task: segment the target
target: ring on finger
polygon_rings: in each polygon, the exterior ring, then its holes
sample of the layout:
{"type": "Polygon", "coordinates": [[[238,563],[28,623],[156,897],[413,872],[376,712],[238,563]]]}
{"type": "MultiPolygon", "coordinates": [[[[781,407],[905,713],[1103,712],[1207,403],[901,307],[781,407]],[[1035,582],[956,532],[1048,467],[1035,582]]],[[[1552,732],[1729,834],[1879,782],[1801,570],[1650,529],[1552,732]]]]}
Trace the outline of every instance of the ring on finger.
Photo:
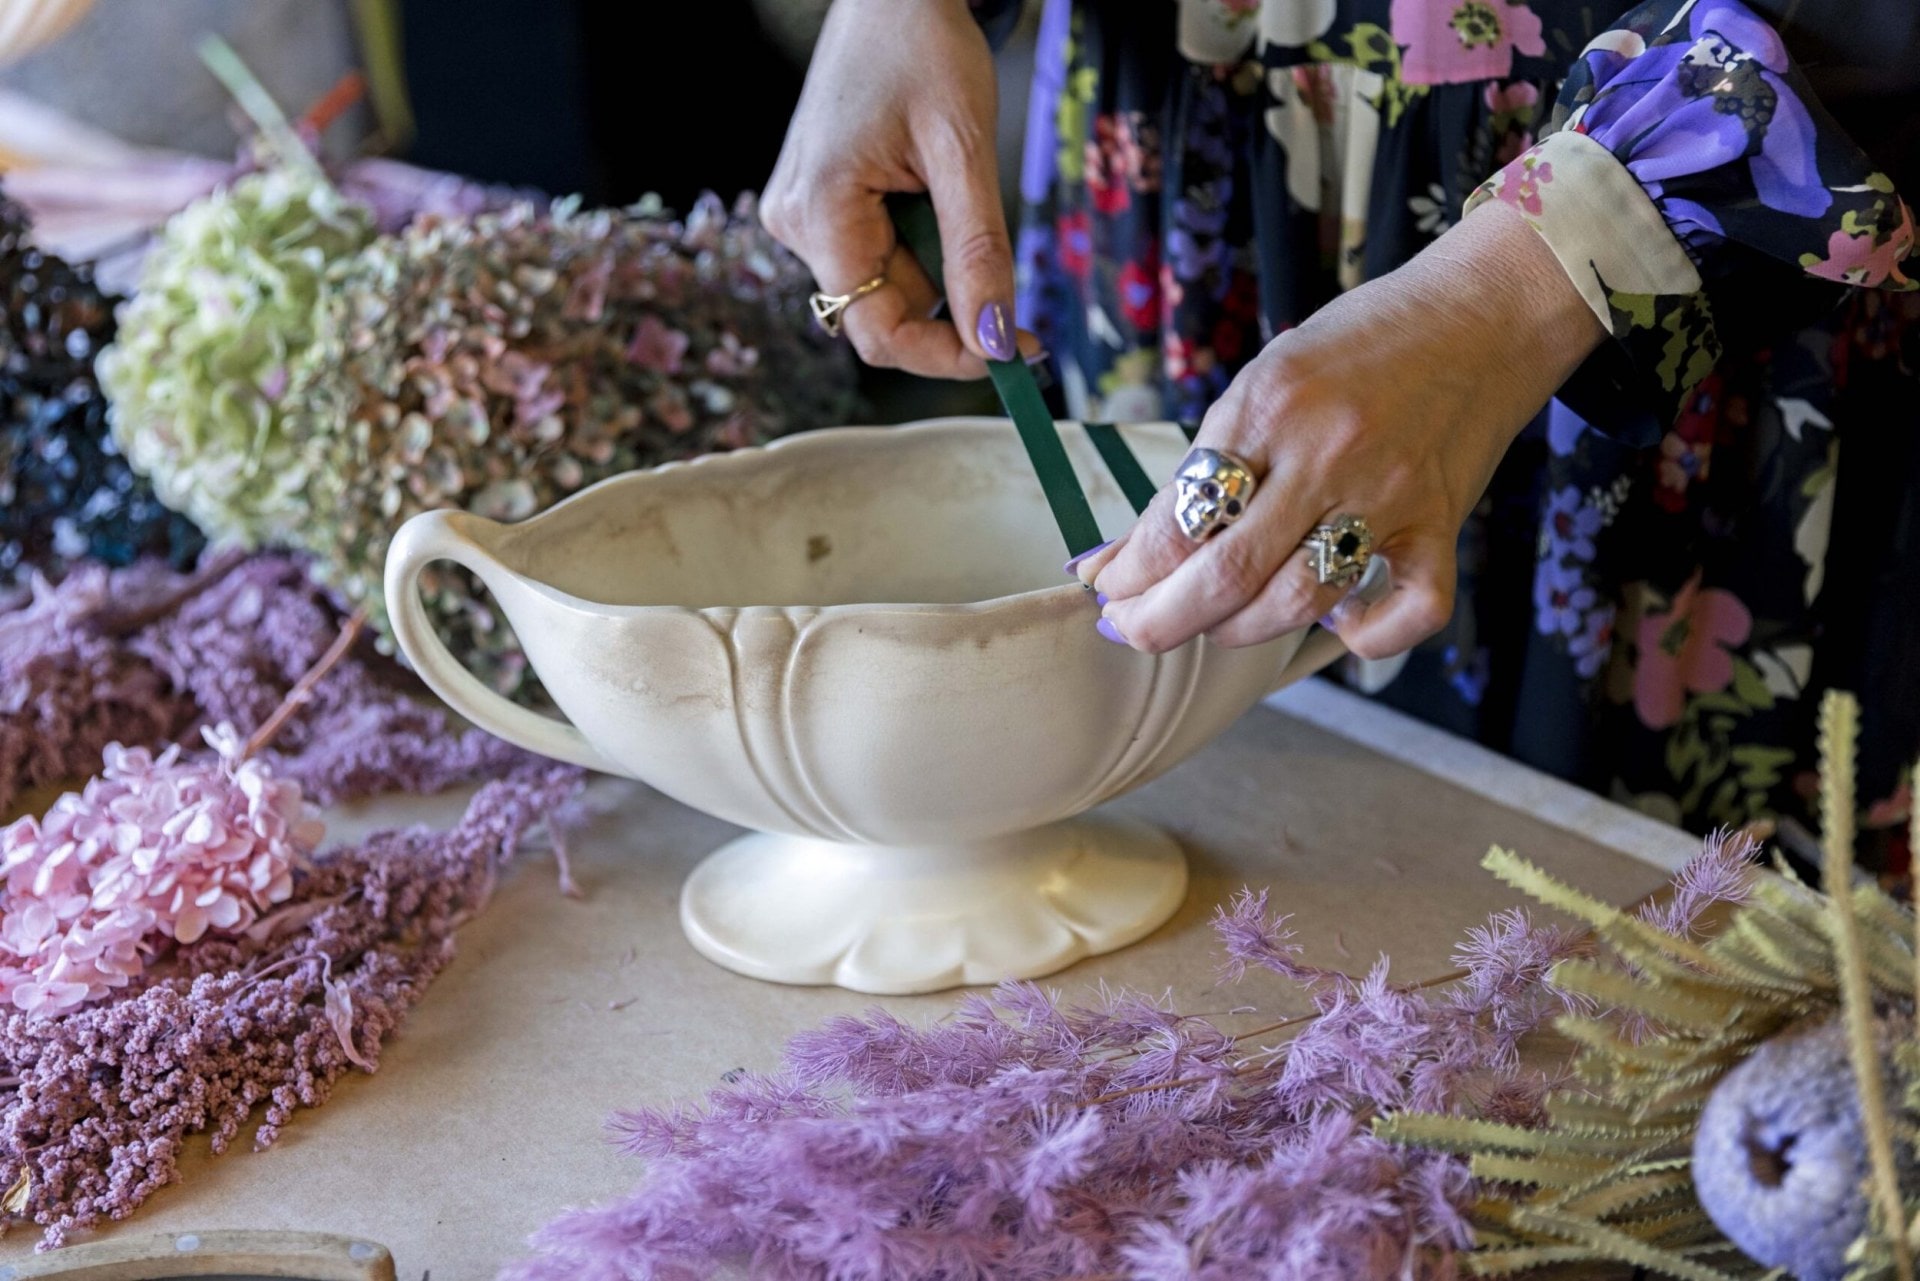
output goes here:
{"type": "Polygon", "coordinates": [[[1258,486],[1258,481],[1251,468],[1245,461],[1229,453],[1205,447],[1194,447],[1175,474],[1175,515],[1184,534],[1194,542],[1201,542],[1242,517],[1258,486]]]}
{"type": "Polygon", "coordinates": [[[844,313],[851,305],[879,289],[888,282],[884,272],[866,281],[847,293],[836,295],[818,291],[811,294],[809,304],[816,323],[830,337],[838,337],[842,330],[844,313]]]}
{"type": "Polygon", "coordinates": [[[1364,518],[1354,513],[1340,513],[1326,523],[1316,526],[1302,544],[1309,554],[1309,563],[1322,586],[1347,586],[1359,581],[1373,557],[1373,534],[1364,518]]]}

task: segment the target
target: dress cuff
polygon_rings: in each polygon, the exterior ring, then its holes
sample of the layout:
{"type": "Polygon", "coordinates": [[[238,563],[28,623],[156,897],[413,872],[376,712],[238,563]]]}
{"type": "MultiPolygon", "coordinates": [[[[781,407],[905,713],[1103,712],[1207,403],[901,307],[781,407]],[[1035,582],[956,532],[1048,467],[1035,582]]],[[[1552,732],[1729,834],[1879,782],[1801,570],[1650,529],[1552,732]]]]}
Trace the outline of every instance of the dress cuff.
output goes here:
{"type": "Polygon", "coordinates": [[[1633,299],[1663,295],[1692,296],[1703,288],[1700,273],[1639,181],[1605,146],[1578,132],[1564,131],[1550,135],[1485,181],[1466,202],[1468,211],[1491,199],[1512,205],[1547,243],[1595,316],[1618,338],[1625,338],[1639,308],[1633,299]]]}

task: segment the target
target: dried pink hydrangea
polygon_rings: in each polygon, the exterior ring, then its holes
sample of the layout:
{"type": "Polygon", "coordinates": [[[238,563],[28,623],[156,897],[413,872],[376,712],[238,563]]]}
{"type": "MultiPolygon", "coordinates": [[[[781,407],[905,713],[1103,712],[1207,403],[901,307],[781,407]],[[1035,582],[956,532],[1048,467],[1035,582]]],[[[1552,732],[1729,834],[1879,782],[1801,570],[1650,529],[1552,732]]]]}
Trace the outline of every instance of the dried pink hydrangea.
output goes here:
{"type": "Polygon", "coordinates": [[[5,900],[0,905],[0,997],[27,1013],[59,1013],[99,999],[133,979],[167,942],[193,943],[210,930],[231,934],[249,929],[262,913],[291,896],[293,872],[315,849],[325,829],[296,784],[275,779],[263,762],[243,758],[244,745],[229,725],[205,731],[213,756],[183,757],[177,744],[156,756],[144,748],[107,747],[103,769],[80,792],[63,794],[40,819],[27,815],[0,831],[0,871],[5,875],[5,900]]]}

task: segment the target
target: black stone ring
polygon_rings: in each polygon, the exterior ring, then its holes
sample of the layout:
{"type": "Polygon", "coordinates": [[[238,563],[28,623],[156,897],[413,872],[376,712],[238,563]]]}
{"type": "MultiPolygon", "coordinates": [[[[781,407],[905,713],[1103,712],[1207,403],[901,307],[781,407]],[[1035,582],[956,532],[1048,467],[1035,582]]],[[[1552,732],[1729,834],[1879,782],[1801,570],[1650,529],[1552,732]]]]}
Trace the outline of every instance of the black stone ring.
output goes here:
{"type": "Polygon", "coordinates": [[[1372,557],[1373,536],[1365,520],[1357,515],[1342,512],[1328,523],[1316,527],[1303,544],[1310,554],[1310,563],[1320,584],[1346,586],[1360,579],[1372,557]]]}

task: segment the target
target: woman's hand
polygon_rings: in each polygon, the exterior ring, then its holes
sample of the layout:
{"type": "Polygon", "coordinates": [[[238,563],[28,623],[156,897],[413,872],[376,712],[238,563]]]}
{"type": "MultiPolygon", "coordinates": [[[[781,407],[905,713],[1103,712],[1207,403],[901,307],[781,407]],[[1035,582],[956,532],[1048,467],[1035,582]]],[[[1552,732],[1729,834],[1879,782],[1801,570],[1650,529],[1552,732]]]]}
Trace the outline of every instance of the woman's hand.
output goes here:
{"type": "Polygon", "coordinates": [[[883,273],[888,283],[844,311],[844,329],[863,361],[934,377],[977,378],[986,375],[982,357],[1011,360],[1018,350],[1013,320],[1013,258],[1000,194],[996,156],[997,91],[992,53],[965,0],[836,0],[828,16],[780,156],[764,194],[761,213],[767,229],[807,264],[824,292],[840,295],[883,273]],[[897,244],[883,198],[888,192],[929,192],[937,215],[945,259],[945,291],[955,323],[931,318],[940,294],[908,250],[897,244]]]}
{"type": "Polygon", "coordinates": [[[1479,207],[1406,266],[1344,295],[1268,345],[1208,413],[1196,443],[1238,455],[1261,480],[1241,520],[1197,545],[1175,523],[1171,490],[1163,490],[1125,538],[1077,565],[1078,574],[1108,598],[1103,612],[1109,626],[1139,650],[1164,652],[1204,632],[1228,647],[1259,643],[1325,618],[1355,654],[1372,659],[1404,651],[1444,626],[1453,608],[1456,537],[1512,439],[1606,334],[1547,246],[1511,207],[1492,202],[1479,207]],[[1372,604],[1317,582],[1301,545],[1314,528],[1342,512],[1363,516],[1392,571],[1392,592],[1372,604]]]}

